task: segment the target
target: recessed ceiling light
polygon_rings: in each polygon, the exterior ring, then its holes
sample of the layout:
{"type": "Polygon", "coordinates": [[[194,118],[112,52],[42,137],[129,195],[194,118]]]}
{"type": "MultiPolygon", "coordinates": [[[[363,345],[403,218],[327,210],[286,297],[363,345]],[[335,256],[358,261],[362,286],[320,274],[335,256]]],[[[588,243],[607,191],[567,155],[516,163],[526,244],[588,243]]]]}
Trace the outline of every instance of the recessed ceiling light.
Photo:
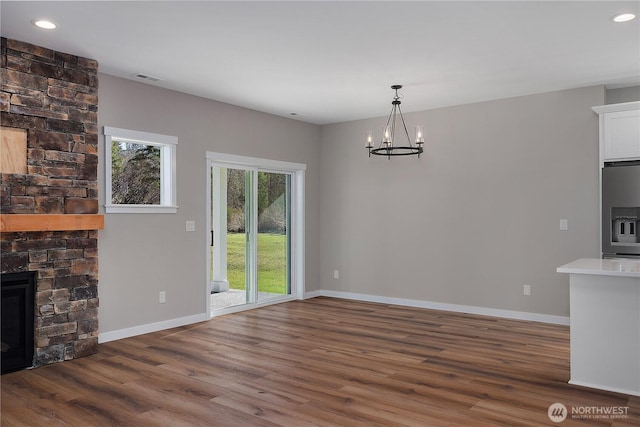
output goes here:
{"type": "Polygon", "coordinates": [[[621,13],[612,17],[612,21],[618,23],[622,23],[627,22],[633,20],[637,16],[633,13],[621,13]]]}
{"type": "Polygon", "coordinates": [[[43,29],[51,30],[56,28],[57,26],[56,24],[48,20],[42,20],[36,19],[31,22],[37,27],[43,29]]]}

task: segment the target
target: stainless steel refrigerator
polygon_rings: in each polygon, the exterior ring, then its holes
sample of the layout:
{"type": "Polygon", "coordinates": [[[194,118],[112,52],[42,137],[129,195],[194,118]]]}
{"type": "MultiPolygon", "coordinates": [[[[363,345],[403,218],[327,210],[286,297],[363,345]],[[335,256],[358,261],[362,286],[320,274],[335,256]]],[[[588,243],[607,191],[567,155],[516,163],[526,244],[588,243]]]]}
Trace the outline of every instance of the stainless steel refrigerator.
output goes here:
{"type": "Polygon", "coordinates": [[[606,163],[602,171],[602,249],[603,257],[619,257],[640,258],[640,235],[637,230],[640,223],[640,160],[631,162],[616,162],[606,163]]]}

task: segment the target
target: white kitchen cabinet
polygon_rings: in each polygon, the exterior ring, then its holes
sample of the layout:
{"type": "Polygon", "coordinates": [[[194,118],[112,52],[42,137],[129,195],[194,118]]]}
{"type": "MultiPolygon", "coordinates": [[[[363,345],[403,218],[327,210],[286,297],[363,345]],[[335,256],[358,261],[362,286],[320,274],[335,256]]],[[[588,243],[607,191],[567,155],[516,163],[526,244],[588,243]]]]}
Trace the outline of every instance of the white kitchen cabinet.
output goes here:
{"type": "Polygon", "coordinates": [[[558,273],[570,273],[570,384],[640,396],[640,261],[628,259],[580,259],[557,268],[558,273]]]}
{"type": "Polygon", "coordinates": [[[627,103],[613,104],[595,107],[593,109],[600,117],[600,151],[601,163],[609,161],[634,160],[640,159],[640,102],[629,102],[627,103]]]}

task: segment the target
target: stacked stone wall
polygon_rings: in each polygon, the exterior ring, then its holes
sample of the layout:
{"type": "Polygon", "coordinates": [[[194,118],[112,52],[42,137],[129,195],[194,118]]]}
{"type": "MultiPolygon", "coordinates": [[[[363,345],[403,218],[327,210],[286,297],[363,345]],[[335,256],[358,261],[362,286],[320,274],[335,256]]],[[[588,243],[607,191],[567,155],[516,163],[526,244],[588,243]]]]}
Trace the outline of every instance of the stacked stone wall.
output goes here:
{"type": "MultiPolygon", "coordinates": [[[[0,38],[1,59],[0,78],[0,125],[4,128],[26,129],[27,133],[27,174],[0,173],[0,214],[98,214],[98,189],[97,185],[98,139],[97,115],[98,107],[98,65],[96,61],[5,38],[0,38]]],[[[97,230],[71,230],[2,233],[0,240],[1,247],[0,270],[4,273],[36,271],[35,344],[34,367],[96,353],[98,340],[98,285],[97,230]]]]}

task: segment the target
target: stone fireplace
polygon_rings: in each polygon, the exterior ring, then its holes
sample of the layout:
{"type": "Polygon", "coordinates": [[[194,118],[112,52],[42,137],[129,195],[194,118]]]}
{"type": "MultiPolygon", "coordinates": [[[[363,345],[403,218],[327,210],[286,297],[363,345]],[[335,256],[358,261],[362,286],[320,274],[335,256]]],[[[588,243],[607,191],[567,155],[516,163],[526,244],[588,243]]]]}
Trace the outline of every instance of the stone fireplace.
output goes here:
{"type": "Polygon", "coordinates": [[[0,102],[2,149],[2,165],[0,177],[1,251],[0,269],[2,273],[35,272],[34,337],[33,367],[35,367],[96,353],[98,344],[98,266],[97,249],[98,229],[102,227],[102,216],[98,214],[97,166],[98,160],[98,135],[97,120],[98,98],[97,62],[92,60],[1,37],[0,102]]]}

